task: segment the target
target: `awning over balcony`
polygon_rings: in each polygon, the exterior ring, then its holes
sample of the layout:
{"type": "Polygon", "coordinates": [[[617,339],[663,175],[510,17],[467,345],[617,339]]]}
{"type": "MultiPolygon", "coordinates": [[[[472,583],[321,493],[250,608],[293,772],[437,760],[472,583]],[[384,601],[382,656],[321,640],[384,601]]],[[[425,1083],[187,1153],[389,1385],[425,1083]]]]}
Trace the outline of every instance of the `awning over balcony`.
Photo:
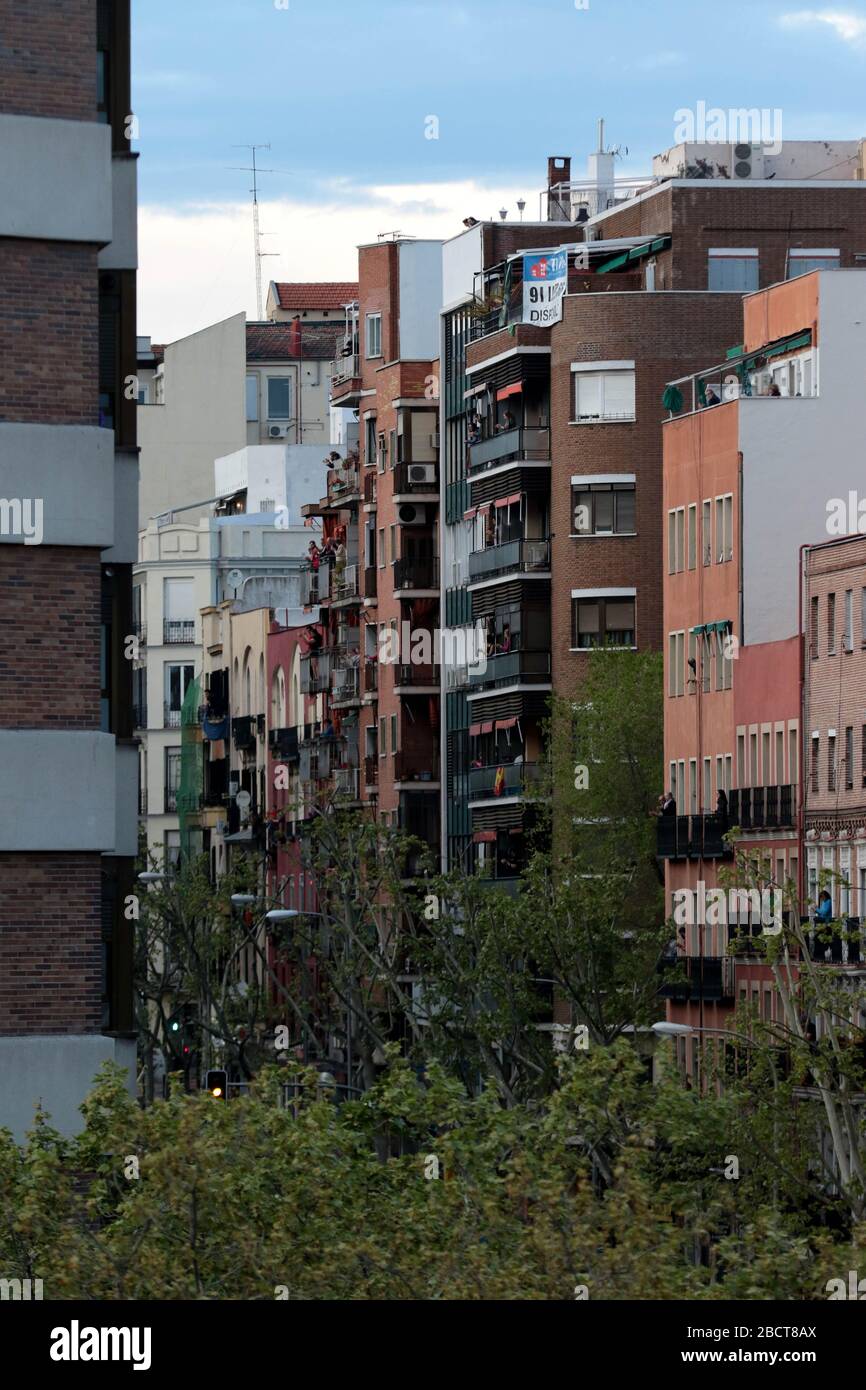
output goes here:
{"type": "Polygon", "coordinates": [[[496,500],[495,507],[498,508],[513,505],[519,503],[521,499],[521,493],[516,493],[504,498],[496,500]]]}
{"type": "Polygon", "coordinates": [[[473,832],[473,843],[486,843],[495,842],[496,838],[496,830],[482,830],[473,832]]]}
{"type": "Polygon", "coordinates": [[[596,273],[606,273],[620,268],[628,264],[633,263],[645,257],[667,249],[670,245],[672,239],[670,235],[663,235],[641,245],[620,253],[596,268],[596,273]]]}
{"type": "Polygon", "coordinates": [[[497,401],[501,401],[511,396],[518,394],[522,394],[524,383],[522,381],[500,388],[496,394],[497,401]]]}
{"type": "Polygon", "coordinates": [[[725,633],[733,629],[733,624],[731,620],[722,620],[699,625],[690,629],[690,635],[699,635],[713,633],[725,633]]]}

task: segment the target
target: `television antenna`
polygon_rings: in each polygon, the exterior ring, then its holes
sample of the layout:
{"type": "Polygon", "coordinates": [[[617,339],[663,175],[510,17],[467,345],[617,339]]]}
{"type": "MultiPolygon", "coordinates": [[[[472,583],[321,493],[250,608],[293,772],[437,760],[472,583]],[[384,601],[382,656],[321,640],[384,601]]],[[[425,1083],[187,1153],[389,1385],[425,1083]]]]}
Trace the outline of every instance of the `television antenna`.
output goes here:
{"type": "Polygon", "coordinates": [[[262,259],[266,256],[277,257],[279,253],[264,253],[261,248],[261,237],[271,233],[262,233],[260,229],[258,199],[258,175],[264,173],[274,173],[279,172],[271,169],[262,169],[257,166],[256,154],[258,150],[271,150],[269,144],[247,144],[235,145],[234,148],[244,148],[251,151],[251,166],[229,166],[238,171],[252,173],[253,220],[256,287],[256,302],[257,320],[262,320],[262,259]]]}

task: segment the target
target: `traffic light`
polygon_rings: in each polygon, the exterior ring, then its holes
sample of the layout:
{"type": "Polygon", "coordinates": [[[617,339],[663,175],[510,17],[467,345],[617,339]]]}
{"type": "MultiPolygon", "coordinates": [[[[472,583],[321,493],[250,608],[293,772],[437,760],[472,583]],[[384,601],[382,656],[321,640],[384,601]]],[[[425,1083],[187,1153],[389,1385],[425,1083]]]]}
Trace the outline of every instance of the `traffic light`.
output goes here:
{"type": "Polygon", "coordinates": [[[228,1076],[226,1070],[209,1070],[206,1075],[206,1082],[205,1089],[213,1098],[226,1101],[227,1097],[228,1076]]]}

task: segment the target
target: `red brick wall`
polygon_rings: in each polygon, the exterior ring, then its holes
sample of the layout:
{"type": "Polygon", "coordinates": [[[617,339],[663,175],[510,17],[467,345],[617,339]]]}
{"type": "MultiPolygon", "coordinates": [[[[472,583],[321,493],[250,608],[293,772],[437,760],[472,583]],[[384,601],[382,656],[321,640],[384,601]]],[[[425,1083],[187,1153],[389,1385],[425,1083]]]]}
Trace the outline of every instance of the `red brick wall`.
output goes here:
{"type": "Polygon", "coordinates": [[[0,728],[38,728],[99,729],[100,725],[100,556],[96,550],[0,544],[0,728]]]}
{"type": "Polygon", "coordinates": [[[0,386],[0,420],[54,424],[98,425],[98,292],[97,251],[95,247],[0,237],[0,386]]]}
{"type": "Polygon", "coordinates": [[[571,588],[637,587],[637,647],[659,649],[662,638],[662,418],[662,397],[667,381],[723,359],[726,347],[738,342],[742,331],[741,300],[732,295],[607,294],[567,297],[563,322],[551,332],[551,427],[552,455],[551,518],[553,575],[552,596],[552,654],[554,687],[564,694],[579,676],[581,657],[571,652],[571,588]],[[575,474],[635,473],[637,536],[629,538],[572,539],[571,478],[575,474]],[[636,423],[572,426],[572,361],[636,361],[636,423]]]}
{"type": "Polygon", "coordinates": [[[96,104],[96,0],[13,0],[0,0],[0,112],[80,120],[94,120],[96,104]]]}
{"type": "Polygon", "coordinates": [[[101,856],[94,854],[5,854],[0,854],[0,1035],[81,1033],[100,1031],[102,980],[101,947],[101,856]]]}

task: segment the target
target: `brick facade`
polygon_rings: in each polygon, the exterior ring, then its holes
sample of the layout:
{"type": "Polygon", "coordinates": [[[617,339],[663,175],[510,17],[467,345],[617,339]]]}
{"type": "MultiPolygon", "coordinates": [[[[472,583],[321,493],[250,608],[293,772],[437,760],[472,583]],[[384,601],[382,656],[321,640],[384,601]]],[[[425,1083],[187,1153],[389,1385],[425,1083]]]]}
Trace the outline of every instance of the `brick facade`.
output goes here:
{"type": "Polygon", "coordinates": [[[42,3],[34,5],[33,0],[0,0],[0,112],[84,121],[93,119],[96,105],[97,62],[96,57],[96,0],[64,0],[64,4],[42,3]]]}

